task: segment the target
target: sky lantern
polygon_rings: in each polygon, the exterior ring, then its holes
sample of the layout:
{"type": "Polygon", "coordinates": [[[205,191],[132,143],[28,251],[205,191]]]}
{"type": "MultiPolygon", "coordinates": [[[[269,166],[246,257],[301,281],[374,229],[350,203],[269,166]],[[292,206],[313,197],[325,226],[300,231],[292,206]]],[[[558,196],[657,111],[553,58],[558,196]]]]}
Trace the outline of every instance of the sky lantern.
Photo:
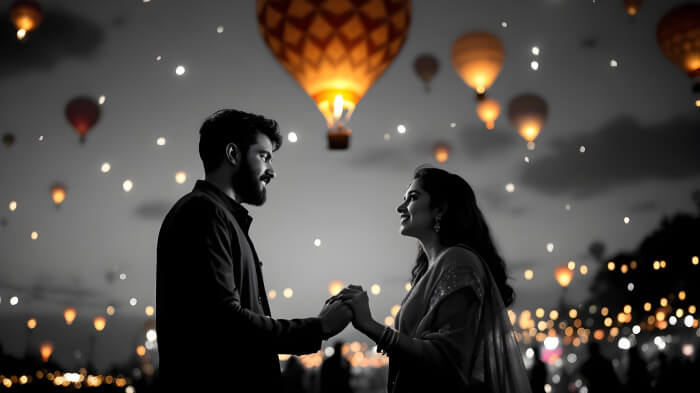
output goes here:
{"type": "Polygon", "coordinates": [[[439,163],[443,163],[447,161],[449,159],[450,149],[448,145],[443,143],[436,144],[433,151],[435,160],[439,163]]]}
{"type": "Polygon", "coordinates": [[[430,54],[422,54],[415,59],[414,64],[414,69],[419,78],[424,82],[425,89],[426,93],[430,91],[430,87],[429,83],[437,73],[439,67],[439,63],[438,59],[434,56],[430,54]]]}
{"type": "Polygon", "coordinates": [[[409,29],[411,14],[410,0],[372,0],[360,2],[342,1],[274,0],[257,0],[257,16],[260,33],[275,57],[314,101],[327,122],[329,149],[348,149],[351,130],[346,126],[357,104],[377,79],[389,66],[404,44],[409,29]]]}
{"type": "Polygon", "coordinates": [[[64,201],[66,197],[66,190],[65,186],[59,183],[57,183],[51,186],[51,193],[52,199],[57,208],[58,207],[64,202],[64,201]]]}
{"type": "Polygon", "coordinates": [[[94,318],[93,323],[95,329],[99,332],[103,330],[106,326],[106,321],[105,317],[102,316],[98,316],[94,318]]]}
{"type": "Polygon", "coordinates": [[[467,85],[476,91],[477,97],[483,98],[488,88],[492,85],[499,74],[503,65],[505,53],[504,47],[500,39],[496,36],[487,32],[477,31],[464,34],[453,43],[452,50],[452,62],[454,69],[467,85]]]}
{"type": "Polygon", "coordinates": [[[66,307],[64,310],[64,318],[67,325],[72,325],[77,316],[77,313],[74,307],[66,307]]]}
{"type": "Polygon", "coordinates": [[[657,41],[664,55],[696,82],[693,89],[695,93],[700,93],[700,43],[697,38],[700,37],[700,4],[688,4],[676,8],[668,12],[662,17],[657,26],[657,41]]]}
{"type": "Polygon", "coordinates": [[[487,129],[492,130],[495,126],[495,120],[499,117],[501,108],[499,103],[495,100],[491,98],[485,98],[478,103],[476,112],[479,117],[485,124],[487,129]]]}
{"type": "Polygon", "coordinates": [[[43,362],[47,362],[51,356],[53,352],[53,347],[52,343],[48,342],[45,342],[41,344],[40,351],[43,362]]]}
{"type": "Polygon", "coordinates": [[[623,0],[623,4],[626,11],[628,15],[633,16],[635,16],[638,12],[642,2],[642,0],[623,0]]]}
{"type": "Polygon", "coordinates": [[[98,120],[100,115],[99,107],[95,99],[87,96],[78,96],[70,101],[67,105],[65,109],[66,116],[69,122],[80,136],[80,142],[84,144],[86,135],[98,120]]]}
{"type": "Polygon", "coordinates": [[[334,280],[329,283],[328,287],[329,293],[333,296],[334,296],[341,292],[344,287],[344,284],[340,281],[338,280],[334,280]]]}
{"type": "Polygon", "coordinates": [[[508,111],[509,119],[520,135],[524,140],[528,142],[528,148],[534,151],[534,141],[538,136],[547,117],[548,109],[546,102],[539,96],[532,94],[523,94],[512,99],[509,104],[508,111]]]}
{"type": "Polygon", "coordinates": [[[569,286],[573,278],[573,271],[566,265],[561,265],[554,269],[554,274],[555,278],[559,285],[565,288],[569,286]]]}
{"type": "Polygon", "coordinates": [[[10,18],[17,29],[17,37],[20,41],[25,38],[27,33],[37,28],[40,24],[43,18],[43,12],[37,1],[27,0],[17,0],[10,6],[10,18]]]}

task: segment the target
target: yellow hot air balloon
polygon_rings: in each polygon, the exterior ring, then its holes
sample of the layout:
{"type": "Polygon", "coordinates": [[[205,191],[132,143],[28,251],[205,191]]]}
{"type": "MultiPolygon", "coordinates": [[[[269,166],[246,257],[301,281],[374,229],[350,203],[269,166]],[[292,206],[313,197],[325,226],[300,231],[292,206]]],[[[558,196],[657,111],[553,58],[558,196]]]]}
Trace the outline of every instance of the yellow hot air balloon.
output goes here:
{"type": "Polygon", "coordinates": [[[329,293],[333,296],[337,295],[344,288],[344,284],[340,281],[338,280],[334,280],[329,283],[328,287],[329,293]]]}
{"type": "Polygon", "coordinates": [[[106,318],[102,316],[98,316],[94,318],[93,323],[95,329],[99,332],[103,330],[106,326],[106,318]]]}
{"type": "Polygon", "coordinates": [[[450,149],[448,145],[443,143],[436,144],[433,151],[435,160],[439,163],[443,163],[447,161],[448,161],[450,153],[450,149]]]}
{"type": "Polygon", "coordinates": [[[53,185],[52,184],[51,191],[52,199],[57,208],[58,207],[64,202],[64,201],[66,197],[66,189],[64,185],[57,183],[53,185]]]}
{"type": "Polygon", "coordinates": [[[482,99],[477,106],[477,113],[479,117],[486,125],[487,129],[492,130],[495,126],[495,120],[499,117],[501,108],[499,103],[495,100],[490,98],[482,99]]]}
{"type": "Polygon", "coordinates": [[[47,362],[51,356],[53,352],[53,345],[49,342],[45,342],[41,344],[40,351],[43,362],[47,362]]]}
{"type": "Polygon", "coordinates": [[[43,11],[37,2],[32,0],[17,0],[10,6],[10,18],[17,29],[17,37],[20,41],[25,38],[27,33],[37,28],[40,24],[43,18],[43,11]]]}
{"type": "Polygon", "coordinates": [[[452,50],[452,64],[458,75],[462,78],[465,83],[476,91],[478,97],[483,97],[486,91],[494,82],[501,70],[504,61],[505,51],[504,47],[500,39],[496,36],[487,32],[477,31],[462,35],[453,43],[452,50]]]}
{"type": "Polygon", "coordinates": [[[539,96],[532,94],[523,94],[512,99],[509,104],[508,115],[511,122],[515,127],[522,138],[528,142],[528,149],[534,150],[534,141],[537,138],[546,119],[548,110],[546,102],[539,96]]]}
{"type": "Polygon", "coordinates": [[[635,16],[638,12],[642,2],[642,0],[623,0],[623,4],[626,11],[628,15],[633,16],[635,16]]]}
{"type": "Polygon", "coordinates": [[[349,145],[350,130],[346,126],[357,104],[376,80],[389,66],[404,44],[410,23],[411,5],[409,0],[371,0],[360,2],[345,0],[257,0],[257,16],[259,29],[265,42],[276,58],[315,102],[326,121],[328,127],[329,149],[346,149],[349,145]]]}
{"type": "Polygon", "coordinates": [[[71,325],[74,321],[76,319],[77,313],[74,307],[66,307],[64,311],[64,318],[67,325],[71,325]]]}

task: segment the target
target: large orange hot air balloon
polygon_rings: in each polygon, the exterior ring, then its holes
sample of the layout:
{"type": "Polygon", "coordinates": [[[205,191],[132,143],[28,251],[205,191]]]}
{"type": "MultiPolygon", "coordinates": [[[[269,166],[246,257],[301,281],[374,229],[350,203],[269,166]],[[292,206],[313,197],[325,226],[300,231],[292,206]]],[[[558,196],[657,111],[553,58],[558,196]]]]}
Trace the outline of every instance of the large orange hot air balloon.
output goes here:
{"type": "Polygon", "coordinates": [[[665,14],[659,22],[657,28],[657,41],[664,55],[696,82],[694,89],[695,93],[700,93],[700,4],[689,4],[674,9],[665,14]]]}
{"type": "Polygon", "coordinates": [[[432,55],[428,54],[423,54],[418,56],[414,62],[414,69],[416,73],[419,77],[424,83],[426,93],[429,92],[430,88],[429,84],[430,82],[436,74],[439,68],[439,62],[437,58],[432,55]]]}
{"type": "Polygon", "coordinates": [[[98,120],[100,113],[99,107],[95,99],[85,96],[80,96],[71,100],[67,105],[65,110],[66,116],[68,120],[76,131],[80,136],[80,142],[84,144],[86,135],[98,120]]]}
{"type": "Polygon", "coordinates": [[[347,0],[257,0],[257,14],[259,29],[265,42],[277,59],[314,101],[326,120],[328,128],[329,149],[346,149],[349,145],[350,130],[345,126],[359,101],[380,75],[387,69],[402,47],[408,31],[411,15],[411,5],[409,0],[369,0],[360,2],[347,0]]]}
{"type": "Polygon", "coordinates": [[[37,1],[27,0],[17,0],[10,6],[10,18],[17,29],[17,38],[20,40],[24,39],[27,33],[37,28],[40,24],[43,18],[43,12],[37,1]]]}
{"type": "Polygon", "coordinates": [[[546,102],[539,96],[532,94],[523,94],[512,99],[509,104],[508,113],[509,119],[520,135],[524,139],[528,142],[528,148],[534,151],[534,141],[538,136],[547,117],[548,109],[546,102]]]}
{"type": "Polygon", "coordinates": [[[499,74],[504,61],[505,50],[501,41],[498,37],[490,33],[478,31],[465,34],[461,36],[453,43],[452,50],[452,63],[455,70],[465,83],[476,91],[477,97],[482,98],[487,90],[493,83],[499,74]]]}

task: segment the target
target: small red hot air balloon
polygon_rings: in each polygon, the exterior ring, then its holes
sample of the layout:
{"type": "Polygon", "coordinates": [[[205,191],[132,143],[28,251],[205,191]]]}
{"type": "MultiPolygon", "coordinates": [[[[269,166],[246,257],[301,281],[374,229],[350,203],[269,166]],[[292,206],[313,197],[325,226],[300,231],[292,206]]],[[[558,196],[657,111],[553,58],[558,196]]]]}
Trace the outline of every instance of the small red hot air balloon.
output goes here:
{"type": "Polygon", "coordinates": [[[87,96],[80,96],[71,100],[67,105],[65,110],[66,116],[68,120],[76,131],[80,136],[80,142],[84,144],[86,135],[98,120],[100,115],[99,107],[95,99],[87,96]]]}

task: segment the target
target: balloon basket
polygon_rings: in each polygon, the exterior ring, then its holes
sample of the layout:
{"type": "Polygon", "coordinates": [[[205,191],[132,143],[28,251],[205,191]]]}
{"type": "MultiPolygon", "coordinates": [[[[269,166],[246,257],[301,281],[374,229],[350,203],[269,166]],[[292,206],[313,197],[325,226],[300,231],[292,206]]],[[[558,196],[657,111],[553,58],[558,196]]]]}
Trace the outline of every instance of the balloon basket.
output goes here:
{"type": "Polygon", "coordinates": [[[351,131],[340,127],[336,128],[338,129],[328,131],[328,148],[331,150],[347,150],[349,147],[350,137],[351,131]]]}

